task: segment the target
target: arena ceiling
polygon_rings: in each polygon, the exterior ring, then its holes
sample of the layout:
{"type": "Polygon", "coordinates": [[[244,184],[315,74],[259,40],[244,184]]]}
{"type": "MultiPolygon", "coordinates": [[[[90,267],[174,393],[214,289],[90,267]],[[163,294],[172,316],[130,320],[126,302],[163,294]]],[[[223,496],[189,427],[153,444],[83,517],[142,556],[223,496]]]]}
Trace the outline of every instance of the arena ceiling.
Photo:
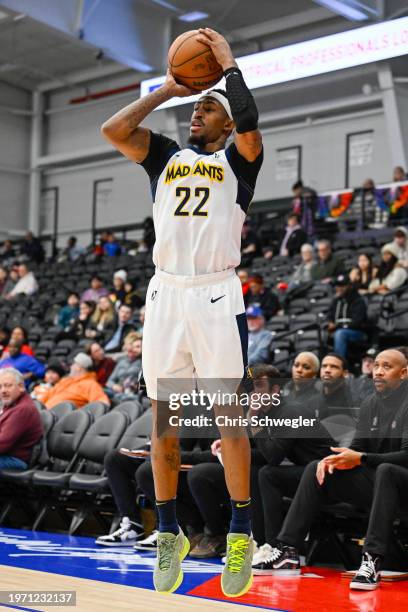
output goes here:
{"type": "Polygon", "coordinates": [[[141,75],[148,76],[163,72],[168,45],[173,38],[184,31],[208,24],[226,35],[237,56],[378,21],[408,14],[408,7],[405,0],[346,0],[337,3],[333,0],[208,0],[114,0],[65,0],[58,2],[53,0],[0,0],[0,80],[28,90],[65,86],[132,68],[141,75]],[[183,19],[194,11],[206,12],[206,16],[190,22],[183,19]],[[345,14],[339,15],[338,5],[346,8],[345,14]],[[357,4],[360,17],[355,11],[357,4]]]}

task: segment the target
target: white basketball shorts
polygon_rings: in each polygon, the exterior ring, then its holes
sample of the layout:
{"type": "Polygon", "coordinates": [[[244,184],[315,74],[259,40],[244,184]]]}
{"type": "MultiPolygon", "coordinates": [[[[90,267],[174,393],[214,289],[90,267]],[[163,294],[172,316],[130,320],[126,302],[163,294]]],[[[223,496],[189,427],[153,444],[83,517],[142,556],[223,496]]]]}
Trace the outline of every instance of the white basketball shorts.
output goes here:
{"type": "Polygon", "coordinates": [[[225,271],[193,277],[174,275],[158,270],[150,281],[147,292],[142,355],[143,374],[146,383],[148,396],[152,399],[157,399],[158,380],[179,379],[191,380],[195,377],[201,379],[234,379],[240,382],[245,374],[247,363],[248,330],[241,285],[240,281],[233,268],[225,271]]]}

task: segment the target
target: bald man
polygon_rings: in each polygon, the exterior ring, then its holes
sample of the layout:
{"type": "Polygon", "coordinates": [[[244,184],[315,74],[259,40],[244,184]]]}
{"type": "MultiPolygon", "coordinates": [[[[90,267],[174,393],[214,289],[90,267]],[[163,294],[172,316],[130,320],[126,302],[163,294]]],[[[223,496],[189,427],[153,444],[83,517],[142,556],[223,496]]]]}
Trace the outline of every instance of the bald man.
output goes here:
{"type": "MultiPolygon", "coordinates": [[[[364,401],[361,407],[355,435],[350,448],[332,447],[333,454],[319,461],[312,461],[306,468],[282,528],[276,539],[276,545],[272,550],[271,573],[277,574],[300,569],[300,562],[298,550],[322,507],[327,503],[346,502],[360,508],[371,508],[377,475],[381,475],[386,466],[408,466],[408,404],[407,361],[404,355],[397,350],[391,349],[379,353],[374,362],[374,377],[375,392],[364,401]]],[[[364,551],[362,566],[351,583],[352,587],[367,590],[378,586],[380,557],[384,552],[381,543],[375,558],[368,550],[364,551]]]]}

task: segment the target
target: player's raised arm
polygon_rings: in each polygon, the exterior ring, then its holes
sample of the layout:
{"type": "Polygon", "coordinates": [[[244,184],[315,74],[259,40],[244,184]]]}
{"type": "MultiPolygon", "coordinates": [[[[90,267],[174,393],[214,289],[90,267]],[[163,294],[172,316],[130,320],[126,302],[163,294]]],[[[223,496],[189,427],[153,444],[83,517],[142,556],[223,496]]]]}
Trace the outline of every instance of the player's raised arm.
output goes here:
{"type": "Polygon", "coordinates": [[[248,161],[254,161],[262,151],[262,138],[258,126],[258,111],[253,97],[246,84],[233,56],[230,46],[223,36],[210,28],[199,29],[200,35],[196,38],[201,42],[210,46],[216,59],[223,69],[226,82],[226,90],[236,130],[235,137],[235,144],[240,154],[248,161]]]}
{"type": "Polygon", "coordinates": [[[165,83],[161,87],[142,98],[130,104],[119,111],[104,123],[101,128],[101,132],[105,139],[109,142],[129,159],[136,162],[142,162],[146,157],[149,150],[150,138],[150,130],[145,128],[140,127],[140,123],[155,109],[163,103],[173,97],[186,97],[197,93],[180,84],[176,83],[172,75],[168,71],[165,83]]]}

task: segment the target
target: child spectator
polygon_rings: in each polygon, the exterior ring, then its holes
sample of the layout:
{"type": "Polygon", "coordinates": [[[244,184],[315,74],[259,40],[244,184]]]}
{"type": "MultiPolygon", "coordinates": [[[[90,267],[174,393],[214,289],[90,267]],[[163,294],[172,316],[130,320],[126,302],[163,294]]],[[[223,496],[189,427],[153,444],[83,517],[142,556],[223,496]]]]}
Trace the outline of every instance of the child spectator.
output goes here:
{"type": "Polygon", "coordinates": [[[68,297],[66,305],[62,307],[58,314],[58,323],[65,331],[72,325],[79,315],[79,295],[76,293],[71,293],[68,297]]]}

